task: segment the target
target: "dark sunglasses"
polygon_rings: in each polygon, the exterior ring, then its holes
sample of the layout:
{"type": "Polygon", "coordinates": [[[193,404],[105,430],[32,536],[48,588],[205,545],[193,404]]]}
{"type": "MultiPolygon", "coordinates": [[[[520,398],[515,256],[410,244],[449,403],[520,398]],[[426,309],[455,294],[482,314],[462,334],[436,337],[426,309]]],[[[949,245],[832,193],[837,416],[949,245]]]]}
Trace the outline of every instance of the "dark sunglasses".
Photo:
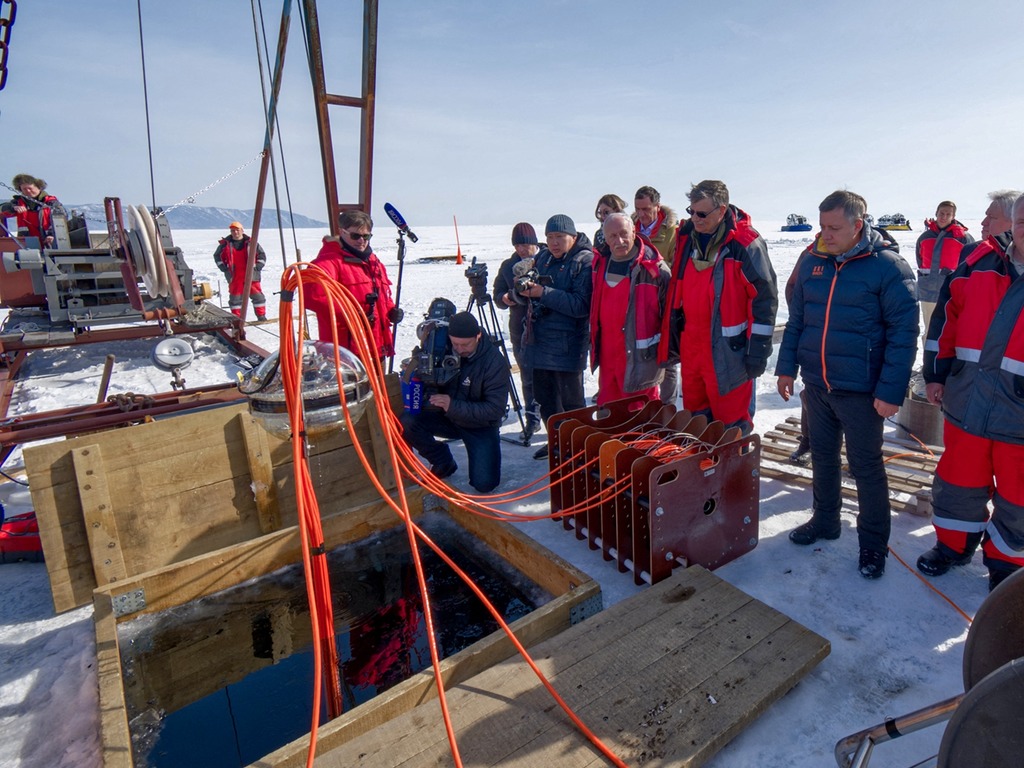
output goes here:
{"type": "Polygon", "coordinates": [[[694,211],[692,207],[687,207],[685,210],[688,215],[696,217],[700,219],[705,219],[717,211],[717,207],[707,212],[694,211]]]}
{"type": "Polygon", "coordinates": [[[347,233],[351,239],[356,240],[364,240],[368,242],[372,239],[372,234],[366,234],[356,233],[346,230],[347,233]]]}

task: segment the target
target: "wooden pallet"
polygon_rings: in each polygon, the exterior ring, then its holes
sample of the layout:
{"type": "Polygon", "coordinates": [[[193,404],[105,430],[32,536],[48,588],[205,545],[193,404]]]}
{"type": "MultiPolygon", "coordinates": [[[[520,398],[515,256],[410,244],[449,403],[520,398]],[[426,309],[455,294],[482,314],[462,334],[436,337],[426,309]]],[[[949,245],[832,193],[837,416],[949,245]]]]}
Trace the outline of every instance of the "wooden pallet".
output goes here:
{"type": "MultiPolygon", "coordinates": [[[[702,568],[694,565],[537,646],[532,656],[570,706],[607,746],[630,765],[682,767],[702,765],[816,666],[830,653],[830,642],[702,568]]],[[[608,762],[573,726],[521,658],[514,657],[454,687],[447,696],[464,765],[516,767],[555,766],[605,766],[608,762]]],[[[319,768],[409,768],[450,764],[450,749],[436,701],[422,705],[336,749],[317,754],[319,768]]]]}
{"type": "MultiPolygon", "coordinates": [[[[936,464],[944,449],[936,446],[922,446],[912,441],[886,436],[883,442],[883,454],[893,509],[923,515],[930,514],[930,492],[936,464]]],[[[793,465],[788,458],[800,442],[800,417],[789,417],[762,437],[762,476],[810,487],[811,483],[811,468],[793,465]]],[[[856,501],[856,489],[853,479],[844,475],[842,489],[843,497],[856,501]]],[[[845,467],[847,462],[845,445],[840,456],[845,467]]]]}

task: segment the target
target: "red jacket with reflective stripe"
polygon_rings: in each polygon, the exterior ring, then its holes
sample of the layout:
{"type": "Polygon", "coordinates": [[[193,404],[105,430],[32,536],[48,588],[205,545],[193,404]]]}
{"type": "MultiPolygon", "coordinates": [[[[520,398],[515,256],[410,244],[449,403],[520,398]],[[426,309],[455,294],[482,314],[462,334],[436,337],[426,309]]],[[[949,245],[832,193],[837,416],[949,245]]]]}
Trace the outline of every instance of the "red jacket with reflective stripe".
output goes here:
{"type": "MultiPolygon", "coordinates": [[[[634,392],[651,387],[658,381],[660,371],[657,359],[657,349],[662,336],[661,328],[670,273],[656,248],[642,236],[637,236],[639,251],[629,268],[629,297],[623,330],[625,337],[627,362],[624,378],[625,391],[634,392]]],[[[605,280],[605,273],[610,251],[606,244],[595,250],[592,265],[592,291],[590,309],[590,339],[591,371],[601,364],[600,308],[604,292],[609,290],[605,280]]]]}
{"type": "Polygon", "coordinates": [[[927,382],[944,384],[943,409],[947,418],[958,427],[976,436],[1024,445],[1024,281],[1017,274],[1007,255],[1010,238],[1005,234],[985,240],[970,251],[965,261],[953,274],[943,289],[929,328],[925,351],[923,375],[927,382]]]}
{"type": "MultiPolygon", "coordinates": [[[[724,394],[749,380],[744,363],[750,337],[757,336],[756,352],[752,347],[751,352],[769,357],[778,303],[776,275],[769,259],[765,242],[751,225],[749,215],[734,206],[729,206],[725,218],[726,234],[713,264],[714,302],[710,346],[720,392],[724,394]]],[[[687,263],[693,258],[695,233],[689,220],[679,231],[658,355],[660,362],[677,360],[681,332],[685,326],[684,279],[687,263]]]]}
{"type": "Polygon", "coordinates": [[[51,205],[59,204],[56,196],[41,193],[37,198],[30,198],[23,195],[15,195],[9,202],[4,204],[0,213],[0,217],[16,217],[17,228],[26,228],[30,237],[42,239],[52,234],[52,214],[51,205]],[[15,213],[14,207],[24,207],[28,209],[23,213],[15,213]]]}
{"type": "Polygon", "coordinates": [[[916,255],[918,271],[918,298],[922,301],[935,302],[946,275],[955,270],[961,261],[961,253],[964,246],[974,243],[974,239],[968,232],[966,227],[956,220],[944,229],[940,229],[934,220],[928,220],[926,229],[918,239],[916,246],[916,255]]]}

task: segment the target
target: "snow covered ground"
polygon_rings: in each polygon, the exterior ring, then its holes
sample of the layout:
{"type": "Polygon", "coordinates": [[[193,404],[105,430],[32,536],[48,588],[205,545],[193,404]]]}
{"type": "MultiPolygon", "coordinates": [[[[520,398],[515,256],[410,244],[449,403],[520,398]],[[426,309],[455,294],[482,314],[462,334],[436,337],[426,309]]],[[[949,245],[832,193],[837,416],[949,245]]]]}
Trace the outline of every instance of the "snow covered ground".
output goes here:
{"type": "MultiPolygon", "coordinates": [[[[806,520],[810,506],[810,490],[762,478],[760,542],[754,551],[716,571],[717,575],[831,640],[832,654],[803,681],[708,763],[716,768],[744,766],[799,768],[833,765],[833,744],[848,734],[962,691],[961,660],[968,623],[916,576],[913,560],[933,543],[932,527],[917,517],[894,513],[891,548],[909,567],[890,556],[885,577],[872,583],[859,576],[853,506],[846,505],[843,536],[810,548],[795,547],[787,540],[787,531],[806,520]]],[[[99,719],[91,606],[54,616],[44,563],[0,564],[0,766],[92,768],[99,765],[99,719]]],[[[400,328],[399,354],[412,349],[414,324],[435,296],[446,296],[463,308],[470,297],[463,267],[450,262],[421,263],[420,257],[456,252],[455,233],[451,227],[414,228],[421,239],[407,248],[401,297],[407,320],[400,328]]],[[[13,414],[95,401],[105,351],[82,349],[35,353],[30,363],[33,379],[15,395],[13,414]]],[[[543,521],[518,527],[601,582],[606,606],[638,591],[632,581],[555,524],[543,521]]],[[[168,389],[170,375],[151,366],[148,357],[153,341],[119,345],[109,392],[147,393],[168,389]]],[[[511,252],[509,225],[461,227],[461,252],[489,264],[491,281],[500,261],[511,252]]],[[[987,595],[987,572],[979,561],[932,582],[971,616],[987,595]]],[[[197,339],[197,361],[183,373],[190,386],[233,379],[238,369],[231,354],[214,341],[197,339]]],[[[937,751],[941,727],[877,747],[875,765],[909,765],[937,751]]],[[[753,220],[765,237],[781,283],[812,233],[780,233],[781,221],[764,222],[753,220]]],[[[184,231],[174,233],[197,277],[215,284],[220,276],[211,260],[220,232],[184,231]]],[[[762,434],[799,410],[776,395],[772,365],[758,384],[756,430],[762,434]]],[[[540,469],[530,449],[504,443],[504,491],[531,481],[540,469]]],[[[269,255],[263,283],[275,317],[282,260],[276,230],[260,236],[269,255]]],[[[383,215],[378,217],[374,245],[397,279],[394,231],[383,215]]],[[[7,481],[0,488],[0,496],[10,515],[32,509],[28,489],[7,481]]],[[[296,235],[304,259],[311,260],[319,248],[320,231],[302,230],[296,235]]],[[[270,349],[277,345],[275,326],[254,330],[250,338],[270,349]]],[[[895,233],[906,254],[911,254],[921,223],[914,221],[915,231],[895,233]]],[[[579,215],[577,224],[591,235],[597,222],[579,215]]],[[[17,476],[20,451],[2,469],[17,476]]],[[[450,480],[468,491],[464,468],[450,480]]],[[[463,446],[455,443],[456,460],[465,468],[463,446]]],[[[288,261],[294,260],[291,232],[287,232],[288,261]]],[[[520,508],[545,509],[544,501],[520,508]]],[[[503,428],[518,434],[517,422],[503,428]]],[[[967,222],[974,233],[981,231],[976,222],[967,222]]],[[[587,377],[588,394],[597,382],[587,377]]]]}

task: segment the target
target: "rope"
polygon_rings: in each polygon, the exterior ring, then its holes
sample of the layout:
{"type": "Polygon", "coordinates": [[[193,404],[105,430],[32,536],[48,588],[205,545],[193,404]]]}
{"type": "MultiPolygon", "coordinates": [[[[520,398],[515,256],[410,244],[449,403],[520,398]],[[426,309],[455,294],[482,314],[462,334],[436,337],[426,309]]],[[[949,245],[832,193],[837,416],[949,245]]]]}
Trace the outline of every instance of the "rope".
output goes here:
{"type": "Polygon", "coordinates": [[[156,203],[154,173],[153,156],[150,122],[150,116],[148,98],[148,83],[146,71],[146,64],[144,48],[144,41],[141,4],[141,0],[137,0],[137,10],[140,44],[140,50],[142,69],[146,123],[147,143],[149,159],[149,170],[151,187],[151,191],[153,203],[152,208],[156,209],[156,203]]]}
{"type": "MultiPolygon", "coordinates": [[[[275,130],[278,143],[278,154],[280,158],[289,218],[289,225],[291,230],[296,261],[301,260],[294,220],[294,212],[291,199],[279,115],[275,112],[274,121],[275,130]]],[[[260,45],[259,32],[256,32],[256,12],[253,8],[257,55],[264,106],[264,115],[269,114],[262,63],[264,56],[269,64],[270,57],[262,6],[262,0],[256,0],[259,10],[259,29],[262,33],[263,51],[263,58],[260,54],[260,45]]],[[[278,227],[282,256],[282,266],[287,267],[289,261],[285,253],[284,230],[281,215],[280,199],[277,181],[276,160],[272,154],[271,159],[271,171],[278,222],[278,227]]]]}

